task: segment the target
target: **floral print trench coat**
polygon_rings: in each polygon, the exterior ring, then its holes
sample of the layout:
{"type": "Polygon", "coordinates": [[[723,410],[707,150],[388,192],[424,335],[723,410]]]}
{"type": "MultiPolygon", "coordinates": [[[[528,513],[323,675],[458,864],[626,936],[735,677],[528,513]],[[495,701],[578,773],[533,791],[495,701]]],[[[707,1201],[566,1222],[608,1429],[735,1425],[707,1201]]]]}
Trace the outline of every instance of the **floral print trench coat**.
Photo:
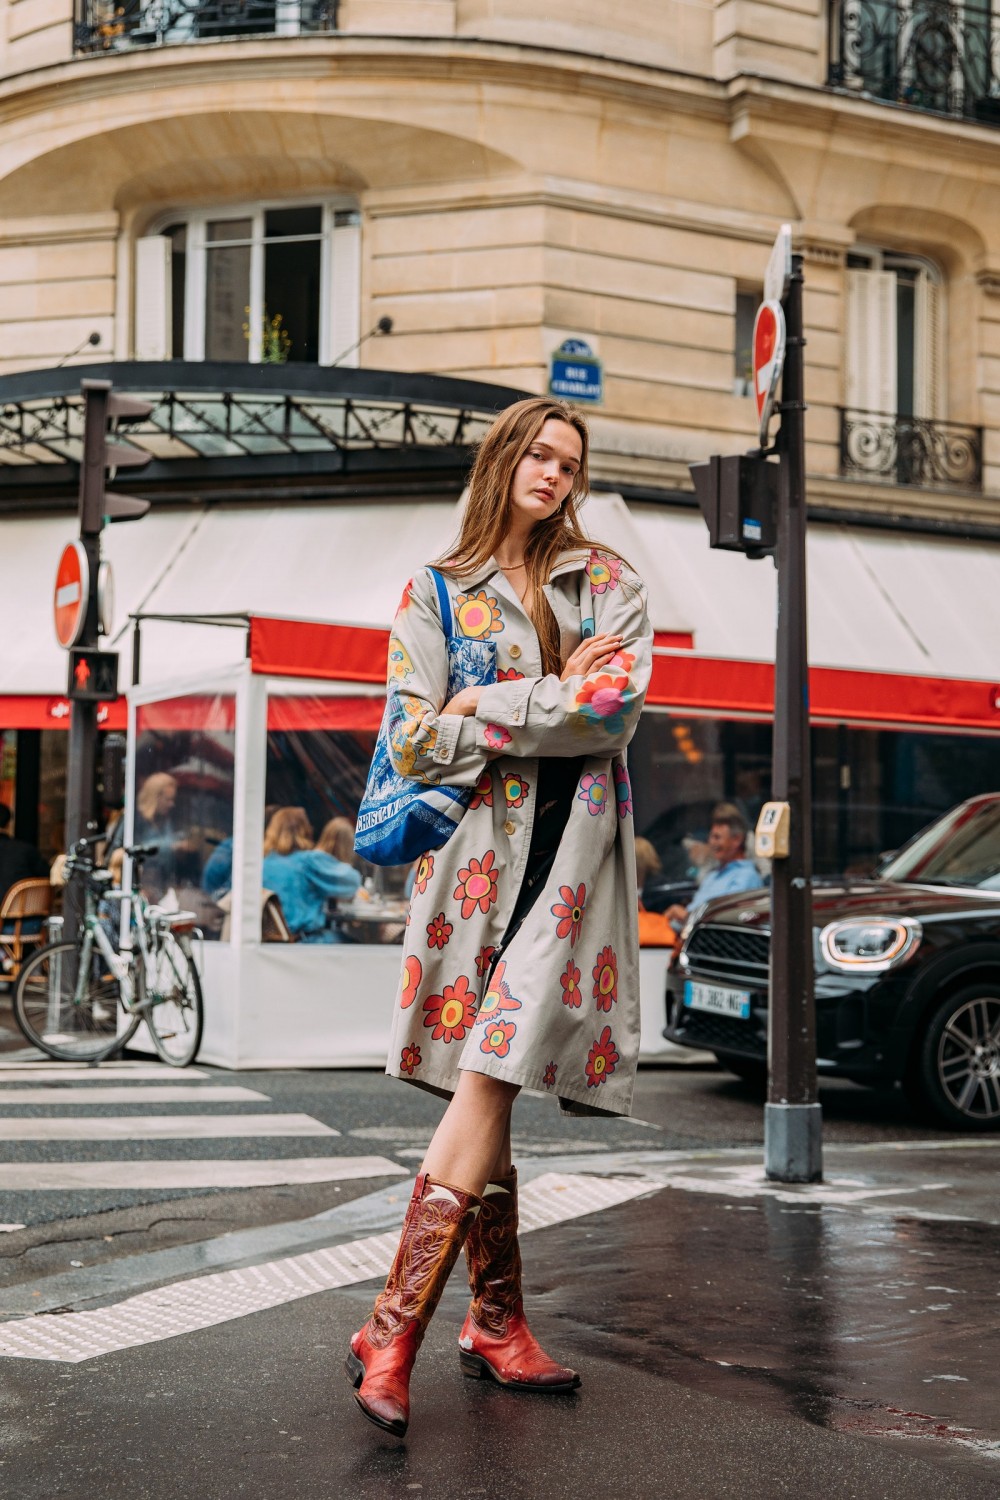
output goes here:
{"type": "Polygon", "coordinates": [[[448,843],[419,861],[406,930],[401,978],[387,1073],[449,1095],[462,1067],[551,1093],[572,1113],[629,1114],[639,1045],[637,899],[631,791],[624,752],[638,721],[650,674],[652,637],[641,580],[618,560],[595,551],[562,554],[544,590],[559,624],[564,661],[586,635],[614,632],[624,638],[620,652],[607,666],[565,682],[542,674],[538,637],[516,593],[494,561],[459,581],[447,579],[457,633],[496,644],[497,683],[484,688],[474,718],[440,713],[447,696],[448,656],[432,578],[424,569],[406,586],[389,642],[389,691],[401,694],[406,721],[391,750],[398,772],[415,779],[474,788],[470,806],[448,843]],[[500,958],[493,958],[509,923],[530,848],[538,757],[585,758],[555,862],[533,906],[500,958]]]}

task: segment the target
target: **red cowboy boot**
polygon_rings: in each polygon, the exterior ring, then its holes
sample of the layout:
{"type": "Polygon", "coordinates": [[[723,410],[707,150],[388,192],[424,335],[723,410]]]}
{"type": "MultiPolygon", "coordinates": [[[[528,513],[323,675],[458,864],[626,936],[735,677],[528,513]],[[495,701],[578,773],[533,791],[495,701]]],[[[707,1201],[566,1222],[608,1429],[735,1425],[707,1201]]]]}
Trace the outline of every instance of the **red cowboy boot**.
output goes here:
{"type": "Polygon", "coordinates": [[[554,1393],[572,1390],[581,1384],[578,1373],[559,1365],[546,1355],[531,1332],[524,1316],[521,1288],[521,1261],[518,1244],[517,1175],[513,1167],[510,1176],[487,1184],[482,1209],[465,1242],[472,1301],[459,1341],[462,1373],[474,1378],[490,1376],[502,1385],[517,1389],[554,1393]]]}
{"type": "Polygon", "coordinates": [[[423,1172],[417,1178],[404,1222],[397,1252],[384,1289],[377,1299],[370,1320],[353,1337],[344,1367],[356,1392],[355,1399],[364,1415],[375,1424],[401,1437],[408,1427],[410,1373],[426,1329],[466,1237],[482,1204],[479,1197],[433,1181],[423,1172]]]}

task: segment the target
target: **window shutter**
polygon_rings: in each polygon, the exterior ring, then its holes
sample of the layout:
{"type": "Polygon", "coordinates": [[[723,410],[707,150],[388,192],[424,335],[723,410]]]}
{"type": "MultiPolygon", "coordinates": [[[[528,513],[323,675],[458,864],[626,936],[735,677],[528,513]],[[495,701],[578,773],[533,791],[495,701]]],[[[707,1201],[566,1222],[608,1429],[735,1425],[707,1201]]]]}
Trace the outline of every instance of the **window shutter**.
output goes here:
{"type": "Polygon", "coordinates": [[[849,269],[848,274],[846,367],[847,371],[846,405],[852,410],[896,414],[896,385],[897,334],[896,329],[896,277],[894,273],[864,269],[849,269]]]}
{"type": "Polygon", "coordinates": [[[152,235],[137,240],[135,270],[134,356],[137,360],[161,361],[172,358],[171,339],[171,241],[164,235],[152,235]]]}
{"type": "Polygon", "coordinates": [[[942,301],[940,284],[926,271],[920,271],[915,288],[915,362],[914,381],[915,415],[930,420],[939,420],[944,418],[943,362],[942,353],[942,301]]]}
{"type": "Polygon", "coordinates": [[[361,227],[358,213],[341,211],[334,214],[334,224],[331,235],[330,278],[328,293],[328,337],[324,363],[340,363],[346,366],[358,366],[358,352],[355,347],[360,337],[361,227]]]}

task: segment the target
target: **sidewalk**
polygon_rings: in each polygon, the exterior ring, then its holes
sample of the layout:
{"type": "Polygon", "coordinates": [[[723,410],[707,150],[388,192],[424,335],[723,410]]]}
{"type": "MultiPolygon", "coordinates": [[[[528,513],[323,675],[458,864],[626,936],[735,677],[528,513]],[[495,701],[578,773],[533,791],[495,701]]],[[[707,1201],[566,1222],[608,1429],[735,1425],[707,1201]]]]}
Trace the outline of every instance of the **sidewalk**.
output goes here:
{"type": "Polygon", "coordinates": [[[1000,1490],[1000,1337],[997,1314],[1000,1209],[995,1186],[1000,1140],[958,1137],[954,1141],[828,1149],[824,1184],[794,1188],[763,1181],[758,1150],[580,1154],[525,1163],[525,1259],[533,1320],[547,1344],[582,1370],[585,1385],[577,1397],[540,1400],[460,1378],[454,1346],[466,1299],[457,1273],[433,1322],[414,1380],[414,1422],[405,1445],[384,1437],[358,1419],[340,1367],[345,1338],[365,1314],[403,1209],[405,1182],[311,1219],[249,1231],[14,1287],[0,1301],[0,1348],[22,1356],[3,1360],[5,1384],[20,1409],[20,1439],[7,1451],[21,1499],[82,1492],[158,1500],[168,1491],[295,1500],[416,1494],[505,1500],[575,1500],[582,1488],[599,1497],[753,1497],[812,1494],[880,1500],[902,1495],[994,1500],[1000,1490]],[[81,1321],[69,1309],[104,1308],[81,1321]],[[118,1445],[106,1440],[123,1417],[118,1445]]]}

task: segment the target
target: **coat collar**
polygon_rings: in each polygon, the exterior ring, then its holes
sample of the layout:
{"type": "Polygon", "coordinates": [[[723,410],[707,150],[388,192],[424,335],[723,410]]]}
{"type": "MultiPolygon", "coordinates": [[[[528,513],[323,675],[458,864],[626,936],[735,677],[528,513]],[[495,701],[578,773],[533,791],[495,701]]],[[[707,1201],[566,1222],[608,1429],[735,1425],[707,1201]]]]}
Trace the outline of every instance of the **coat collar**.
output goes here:
{"type": "MultiPolygon", "coordinates": [[[[568,549],[560,554],[550,574],[550,582],[562,575],[584,569],[589,563],[589,551],[582,549],[568,549]]],[[[493,557],[472,573],[463,575],[458,581],[462,590],[477,587],[498,573],[503,577],[502,571],[493,557]]]]}

